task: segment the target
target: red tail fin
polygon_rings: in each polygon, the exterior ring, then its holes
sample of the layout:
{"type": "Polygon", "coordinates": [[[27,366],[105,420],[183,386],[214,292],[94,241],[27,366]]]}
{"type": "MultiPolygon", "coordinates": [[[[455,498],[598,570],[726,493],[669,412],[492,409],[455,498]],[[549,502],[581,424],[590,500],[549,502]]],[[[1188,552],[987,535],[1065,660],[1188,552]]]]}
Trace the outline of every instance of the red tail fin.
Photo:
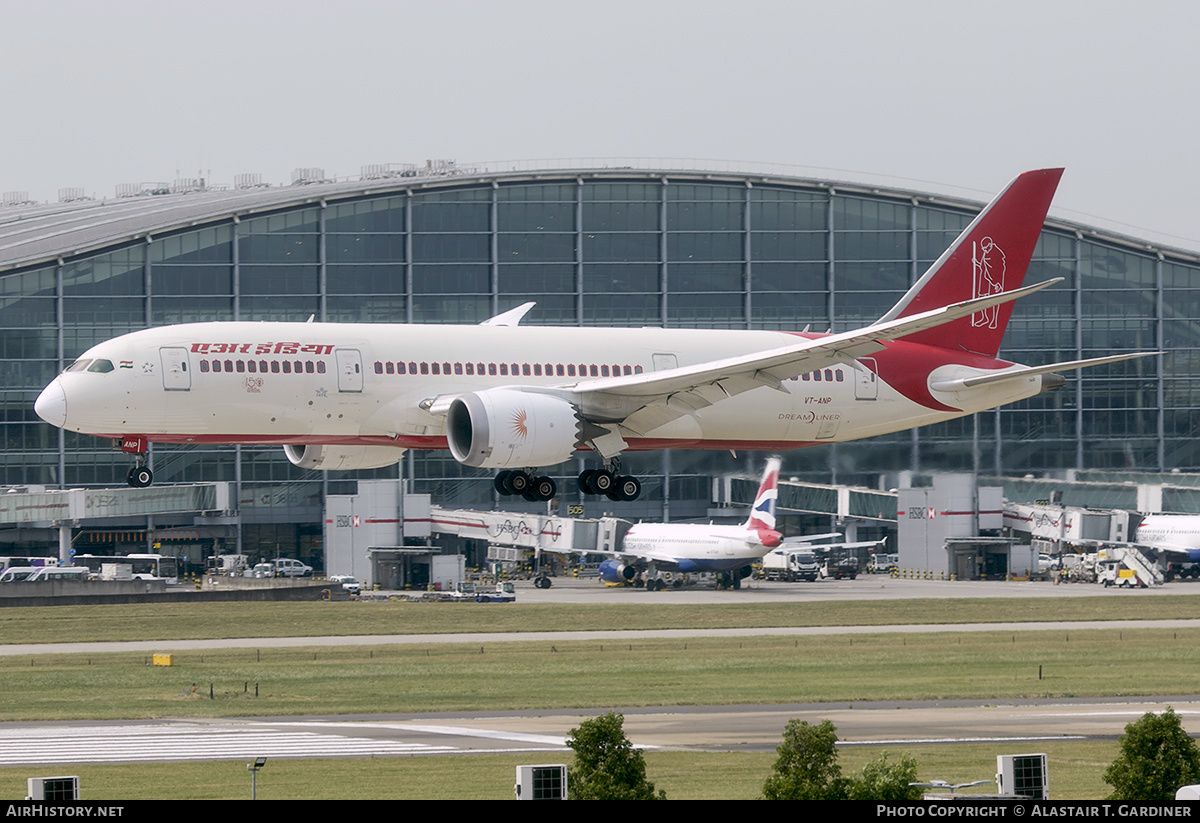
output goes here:
{"type": "MultiPolygon", "coordinates": [[[[901,318],[964,300],[1013,290],[1021,286],[1063,169],[1048,169],[1027,172],[1019,176],[987,206],[907,293],[881,320],[901,318]]],[[[999,349],[1013,306],[1010,302],[905,338],[909,341],[949,348],[962,349],[994,357],[999,349]]]]}

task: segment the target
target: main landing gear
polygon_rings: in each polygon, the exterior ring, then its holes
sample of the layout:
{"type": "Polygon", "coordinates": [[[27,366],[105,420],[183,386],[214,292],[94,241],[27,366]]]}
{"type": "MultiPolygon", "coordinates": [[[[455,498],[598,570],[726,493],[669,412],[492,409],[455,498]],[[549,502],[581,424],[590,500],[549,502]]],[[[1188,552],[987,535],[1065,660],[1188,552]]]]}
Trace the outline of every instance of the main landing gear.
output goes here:
{"type": "Polygon", "coordinates": [[[528,472],[517,470],[506,470],[500,472],[494,480],[494,487],[501,496],[520,496],[531,502],[546,501],[554,497],[557,491],[557,486],[553,479],[548,476],[531,476],[528,472]]]}
{"type": "Polygon", "coordinates": [[[606,462],[606,468],[599,470],[585,470],[579,475],[578,482],[580,490],[585,494],[594,495],[603,495],[614,501],[631,501],[640,497],[641,483],[636,477],[619,474],[620,466],[619,460],[613,459],[606,462]]]}
{"type": "MultiPolygon", "coordinates": [[[[621,475],[619,460],[607,461],[605,470],[586,470],[579,475],[578,482],[580,490],[586,495],[602,495],[616,502],[636,500],[640,496],[641,484],[637,478],[629,475],[621,475]]],[[[557,494],[556,482],[548,476],[536,476],[527,471],[519,470],[505,470],[498,473],[494,480],[494,489],[502,496],[519,496],[530,502],[548,501],[557,494]]]]}

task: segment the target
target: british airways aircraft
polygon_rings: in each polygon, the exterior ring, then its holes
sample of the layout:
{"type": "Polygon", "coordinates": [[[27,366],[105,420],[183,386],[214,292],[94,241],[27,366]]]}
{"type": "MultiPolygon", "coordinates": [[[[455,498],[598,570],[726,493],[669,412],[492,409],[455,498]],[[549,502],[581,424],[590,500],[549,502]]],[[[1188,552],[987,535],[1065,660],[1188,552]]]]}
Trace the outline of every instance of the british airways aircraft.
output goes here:
{"type": "Polygon", "coordinates": [[[641,493],[638,479],[620,472],[620,456],[627,451],[666,449],[781,450],[863,438],[935,423],[1020,400],[1064,384],[1057,372],[1144,355],[1134,354],[1029,367],[996,358],[1014,300],[1055,283],[1021,286],[1062,169],[1022,173],[991,202],[889,312],[866,328],[839,333],[519,326],[529,303],[475,326],[246,322],[218,322],[167,326],[126,334],[87,350],[43,391],[34,405],[39,417],[60,428],[116,440],[136,458],[127,482],[141,488],[153,482],[146,456],[149,442],[280,445],[291,462],[306,469],[345,470],[376,468],[398,463],[405,449],[448,449],[461,464],[499,470],[496,490],[542,501],[556,494],[555,482],[536,469],[563,463],[578,451],[596,451],[604,465],[579,475],[581,491],[629,501],[641,493]]]}
{"type": "Polygon", "coordinates": [[[780,459],[772,458],[768,462],[748,518],[742,526],[723,526],[696,524],[638,523],[627,532],[617,557],[603,562],[599,568],[601,579],[609,583],[645,584],[648,589],[662,590],[667,585],[656,573],[665,570],[686,573],[726,573],[734,588],[751,572],[750,564],[780,544],[783,536],[775,529],[780,459]]]}

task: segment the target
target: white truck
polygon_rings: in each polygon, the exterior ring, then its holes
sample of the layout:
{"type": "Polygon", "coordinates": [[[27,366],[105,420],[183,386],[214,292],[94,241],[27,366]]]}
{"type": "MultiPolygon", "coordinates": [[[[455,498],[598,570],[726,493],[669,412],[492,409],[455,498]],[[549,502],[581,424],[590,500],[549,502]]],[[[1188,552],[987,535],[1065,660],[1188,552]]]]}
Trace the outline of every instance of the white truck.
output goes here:
{"type": "Polygon", "coordinates": [[[769,580],[779,580],[789,582],[804,580],[812,582],[818,579],[820,568],[815,555],[811,549],[798,549],[780,548],[770,552],[762,558],[762,578],[769,580]]]}

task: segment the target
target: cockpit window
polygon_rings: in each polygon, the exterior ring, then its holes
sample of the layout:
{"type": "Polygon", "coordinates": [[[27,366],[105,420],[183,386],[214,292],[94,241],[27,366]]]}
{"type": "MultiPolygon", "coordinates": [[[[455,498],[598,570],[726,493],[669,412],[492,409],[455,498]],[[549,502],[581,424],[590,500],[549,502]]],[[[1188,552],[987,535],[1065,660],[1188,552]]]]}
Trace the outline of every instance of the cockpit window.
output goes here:
{"type": "Polygon", "coordinates": [[[91,362],[87,369],[88,372],[101,373],[106,373],[114,370],[114,366],[110,360],[104,359],[96,359],[91,362]]]}
{"type": "Polygon", "coordinates": [[[92,361],[89,359],[82,359],[76,361],[71,365],[65,369],[65,373],[84,371],[92,361]]]}

